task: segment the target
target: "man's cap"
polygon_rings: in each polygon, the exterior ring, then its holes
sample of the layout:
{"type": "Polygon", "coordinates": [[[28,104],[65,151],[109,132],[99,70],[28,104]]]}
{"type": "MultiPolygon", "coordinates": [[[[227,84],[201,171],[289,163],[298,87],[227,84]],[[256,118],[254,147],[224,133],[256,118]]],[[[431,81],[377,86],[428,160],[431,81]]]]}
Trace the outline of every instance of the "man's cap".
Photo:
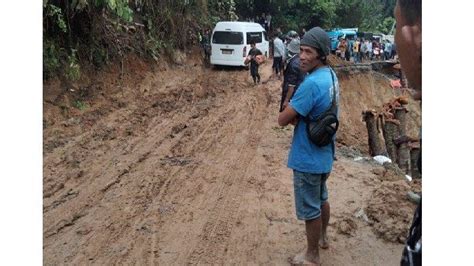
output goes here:
{"type": "Polygon", "coordinates": [[[329,55],[330,51],[330,41],[329,37],[325,31],[319,27],[315,27],[310,30],[306,32],[301,41],[300,45],[304,45],[319,49],[325,54],[323,55],[329,55]]]}
{"type": "Polygon", "coordinates": [[[298,39],[293,39],[288,45],[288,51],[294,54],[296,54],[300,52],[300,40],[298,39]]]}
{"type": "Polygon", "coordinates": [[[287,34],[288,37],[290,38],[294,38],[298,37],[298,33],[296,31],[292,30],[290,30],[287,34]]]}

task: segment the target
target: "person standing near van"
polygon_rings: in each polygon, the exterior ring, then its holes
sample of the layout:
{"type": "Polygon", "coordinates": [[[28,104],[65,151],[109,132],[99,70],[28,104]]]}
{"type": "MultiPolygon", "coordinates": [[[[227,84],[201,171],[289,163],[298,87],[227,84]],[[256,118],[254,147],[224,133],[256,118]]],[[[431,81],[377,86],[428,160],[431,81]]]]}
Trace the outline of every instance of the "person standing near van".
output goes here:
{"type": "Polygon", "coordinates": [[[210,39],[210,33],[209,29],[206,29],[202,37],[201,42],[201,46],[203,50],[205,58],[205,61],[207,64],[210,63],[211,48],[210,39]]]}
{"type": "Polygon", "coordinates": [[[277,34],[276,34],[273,42],[274,50],[273,60],[273,64],[272,69],[273,67],[274,72],[278,78],[279,79],[281,79],[282,68],[283,64],[283,60],[285,53],[285,46],[282,41],[277,34]]]}
{"type": "Polygon", "coordinates": [[[271,31],[272,28],[271,25],[272,27],[271,23],[272,17],[270,13],[269,12],[266,16],[266,23],[267,27],[266,30],[267,32],[271,31]]]}
{"type": "Polygon", "coordinates": [[[331,105],[334,91],[335,97],[334,101],[338,106],[338,81],[335,73],[328,65],[327,57],[330,53],[330,39],[326,32],[318,26],[308,31],[303,37],[300,44],[300,68],[302,72],[307,73],[287,107],[279,114],[278,121],[279,126],[285,126],[291,123],[295,125],[293,138],[288,159],[288,167],[293,169],[293,175],[296,215],[299,220],[304,220],[306,229],[307,245],[306,251],[294,257],[290,263],[300,265],[320,265],[319,248],[328,248],[327,228],[330,216],[330,206],[328,200],[328,193],[326,182],[332,168],[334,158],[335,144],[334,140],[326,146],[320,147],[315,145],[309,138],[306,128],[306,123],[302,117],[307,117],[314,119],[327,110],[331,105]]]}
{"type": "Polygon", "coordinates": [[[258,55],[262,55],[262,53],[257,47],[256,49],[256,44],[254,40],[253,40],[250,42],[251,48],[249,51],[248,55],[250,58],[250,72],[254,82],[254,84],[260,83],[260,76],[258,72],[259,65],[256,60],[256,56],[258,55]]]}
{"type": "Polygon", "coordinates": [[[261,25],[265,30],[267,26],[267,22],[265,13],[262,13],[262,16],[258,18],[260,19],[258,20],[260,25],[261,25]]]}

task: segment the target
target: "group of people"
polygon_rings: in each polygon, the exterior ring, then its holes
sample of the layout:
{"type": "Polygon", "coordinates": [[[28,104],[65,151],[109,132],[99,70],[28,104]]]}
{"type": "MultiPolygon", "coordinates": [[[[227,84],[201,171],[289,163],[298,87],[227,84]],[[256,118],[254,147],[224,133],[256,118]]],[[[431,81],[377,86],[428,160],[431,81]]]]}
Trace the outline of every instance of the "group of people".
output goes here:
{"type": "Polygon", "coordinates": [[[337,43],[336,55],[342,59],[347,61],[351,61],[351,59],[356,63],[360,63],[364,61],[374,60],[387,60],[394,59],[396,55],[396,45],[394,42],[393,44],[388,40],[379,41],[378,39],[366,40],[358,38],[355,40],[348,40],[344,38],[340,38],[338,44],[337,43]]]}
{"type": "Polygon", "coordinates": [[[272,17],[270,13],[262,13],[262,15],[260,16],[258,15],[254,18],[248,18],[247,21],[250,22],[254,22],[258,23],[269,33],[272,28],[272,17]]]}

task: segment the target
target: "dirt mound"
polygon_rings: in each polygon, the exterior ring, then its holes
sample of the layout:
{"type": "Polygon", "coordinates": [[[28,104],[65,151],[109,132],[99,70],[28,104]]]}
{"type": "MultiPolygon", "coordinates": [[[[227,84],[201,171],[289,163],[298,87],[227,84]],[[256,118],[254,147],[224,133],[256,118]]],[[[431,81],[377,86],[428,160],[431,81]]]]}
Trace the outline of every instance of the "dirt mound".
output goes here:
{"type": "Polygon", "coordinates": [[[411,190],[410,186],[406,184],[406,181],[401,180],[399,181],[387,181],[382,183],[374,192],[371,199],[369,200],[367,209],[366,211],[369,218],[374,222],[373,227],[374,231],[381,237],[387,241],[403,243],[405,242],[407,233],[413,216],[415,205],[407,200],[406,194],[411,190]]]}
{"type": "Polygon", "coordinates": [[[358,227],[354,220],[346,217],[344,218],[338,222],[337,227],[338,233],[339,233],[351,236],[355,236],[355,230],[356,232],[358,227]]]}
{"type": "Polygon", "coordinates": [[[339,57],[336,56],[332,54],[331,53],[328,57],[328,61],[331,66],[342,66],[353,65],[353,62],[348,61],[344,60],[339,57]]]}
{"type": "MultiPolygon", "coordinates": [[[[341,145],[353,147],[361,151],[365,154],[368,154],[368,137],[366,125],[362,120],[362,112],[371,109],[380,109],[384,103],[388,102],[394,98],[402,95],[406,92],[391,88],[389,79],[383,75],[375,71],[371,71],[360,73],[353,73],[350,71],[337,71],[341,91],[340,100],[340,127],[337,136],[337,140],[341,145]]],[[[408,117],[407,121],[408,135],[416,138],[419,134],[419,129],[421,125],[421,108],[410,96],[408,106],[408,117]]]]}

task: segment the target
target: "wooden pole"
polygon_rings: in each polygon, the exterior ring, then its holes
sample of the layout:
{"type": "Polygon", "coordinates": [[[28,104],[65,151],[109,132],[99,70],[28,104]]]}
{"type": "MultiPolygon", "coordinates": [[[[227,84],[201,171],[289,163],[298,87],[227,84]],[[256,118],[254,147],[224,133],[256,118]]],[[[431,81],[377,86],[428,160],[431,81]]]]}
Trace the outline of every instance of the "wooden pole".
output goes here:
{"type": "Polygon", "coordinates": [[[405,107],[401,106],[403,107],[396,107],[395,110],[395,117],[400,123],[399,128],[399,132],[400,136],[407,135],[407,128],[406,130],[407,121],[406,114],[408,111],[405,107]]]}
{"type": "Polygon", "coordinates": [[[376,116],[374,111],[368,110],[368,111],[363,112],[362,111],[363,119],[366,123],[368,134],[369,151],[371,156],[382,155],[387,155],[384,145],[380,137],[380,132],[377,126],[377,121],[376,116]]]}
{"type": "Polygon", "coordinates": [[[384,136],[387,153],[389,157],[392,161],[394,163],[396,163],[398,159],[398,151],[397,147],[393,141],[393,140],[398,138],[399,136],[399,124],[400,124],[398,120],[390,119],[386,119],[383,125],[383,136],[384,136]]]}
{"type": "Polygon", "coordinates": [[[414,178],[420,178],[421,176],[418,168],[417,167],[417,162],[420,152],[420,148],[418,147],[412,147],[410,151],[411,163],[411,176],[414,178]]]}
{"type": "MultiPolygon", "coordinates": [[[[398,158],[397,162],[400,168],[405,171],[406,174],[411,174],[410,159],[410,149],[408,145],[408,143],[404,142],[398,148],[398,158]]],[[[406,127],[407,123],[407,118],[406,113],[408,112],[406,108],[402,106],[403,107],[396,107],[395,110],[395,118],[400,122],[399,129],[399,135],[402,137],[407,135],[407,131],[406,127]]]]}

